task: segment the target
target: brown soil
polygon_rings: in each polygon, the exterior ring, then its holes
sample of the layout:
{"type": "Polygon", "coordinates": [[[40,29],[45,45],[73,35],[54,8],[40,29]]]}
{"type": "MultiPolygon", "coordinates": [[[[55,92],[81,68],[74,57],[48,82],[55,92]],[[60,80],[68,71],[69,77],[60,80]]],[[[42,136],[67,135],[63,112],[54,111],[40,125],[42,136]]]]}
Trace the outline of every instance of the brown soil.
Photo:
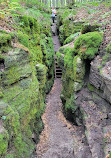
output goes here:
{"type": "Polygon", "coordinates": [[[42,133],[41,133],[39,145],[38,143],[37,148],[37,154],[38,158],[74,158],[73,151],[73,137],[70,130],[69,129],[73,128],[70,123],[67,122],[62,113],[62,105],[60,97],[61,87],[61,81],[60,79],[56,79],[54,83],[53,87],[51,91],[47,96],[46,103],[47,101],[45,113],[42,118],[45,125],[45,127],[42,133]]]}

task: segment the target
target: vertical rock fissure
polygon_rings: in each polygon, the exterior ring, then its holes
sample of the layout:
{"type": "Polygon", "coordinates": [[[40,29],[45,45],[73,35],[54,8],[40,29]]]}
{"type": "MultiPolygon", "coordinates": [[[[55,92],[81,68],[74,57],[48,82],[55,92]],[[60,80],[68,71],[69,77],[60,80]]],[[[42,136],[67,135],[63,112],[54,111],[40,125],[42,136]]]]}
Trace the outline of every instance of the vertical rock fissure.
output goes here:
{"type": "Polygon", "coordinates": [[[91,60],[87,59],[83,62],[85,62],[85,71],[84,82],[87,83],[88,83],[89,79],[90,70],[91,64],[90,66],[91,60]]]}

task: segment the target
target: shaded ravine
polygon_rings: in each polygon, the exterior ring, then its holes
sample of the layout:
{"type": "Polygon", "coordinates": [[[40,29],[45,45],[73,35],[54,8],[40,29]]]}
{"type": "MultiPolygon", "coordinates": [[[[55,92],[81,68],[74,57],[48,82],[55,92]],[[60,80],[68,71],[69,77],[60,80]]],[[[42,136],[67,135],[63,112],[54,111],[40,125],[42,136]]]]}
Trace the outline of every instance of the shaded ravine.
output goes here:
{"type": "MultiPolygon", "coordinates": [[[[71,128],[71,127],[70,123],[67,122],[62,113],[62,105],[60,97],[61,89],[61,79],[55,79],[54,84],[51,91],[47,96],[46,99],[46,107],[45,112],[42,117],[42,118],[44,125],[44,129],[41,134],[39,143],[37,144],[37,148],[36,153],[37,151],[37,158],[74,158],[73,147],[74,147],[73,142],[73,137],[69,128],[71,128]]],[[[57,52],[60,47],[60,45],[58,37],[56,33],[56,24],[53,24],[52,29],[54,48],[55,53],[57,52]]]]}
{"type": "Polygon", "coordinates": [[[44,131],[41,133],[39,145],[38,143],[37,148],[37,156],[40,158],[74,158],[73,151],[73,140],[71,132],[68,128],[68,127],[62,120],[63,115],[59,114],[61,113],[62,105],[60,98],[61,87],[61,83],[60,79],[55,79],[55,81],[53,87],[51,91],[47,97],[46,102],[47,100],[46,108],[45,112],[42,118],[45,126],[44,131]]]}

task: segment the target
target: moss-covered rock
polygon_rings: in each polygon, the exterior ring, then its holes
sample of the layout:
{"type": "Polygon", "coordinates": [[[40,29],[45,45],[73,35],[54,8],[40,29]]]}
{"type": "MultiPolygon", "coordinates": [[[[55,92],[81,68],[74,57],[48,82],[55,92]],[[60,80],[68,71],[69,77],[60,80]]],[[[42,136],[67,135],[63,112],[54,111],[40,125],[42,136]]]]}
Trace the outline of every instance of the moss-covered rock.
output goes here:
{"type": "Polygon", "coordinates": [[[64,45],[69,43],[73,41],[75,38],[77,36],[81,33],[78,32],[74,34],[73,34],[66,38],[65,42],[64,40],[64,45]]]}
{"type": "Polygon", "coordinates": [[[39,85],[41,89],[43,88],[47,88],[45,86],[46,82],[46,78],[47,70],[46,66],[41,64],[37,64],[36,67],[37,74],[39,82],[39,85]]]}
{"type": "Polygon", "coordinates": [[[78,37],[76,41],[74,43],[74,49],[75,53],[79,54],[80,55],[82,59],[91,59],[89,60],[93,59],[98,52],[98,49],[103,39],[103,34],[98,32],[91,32],[84,34],[78,37]]]}
{"type": "Polygon", "coordinates": [[[84,83],[82,82],[74,82],[74,92],[76,92],[80,91],[83,86],[84,83]]]}
{"type": "Polygon", "coordinates": [[[83,25],[81,29],[81,33],[84,34],[90,32],[98,31],[100,27],[100,25],[94,25],[87,24],[83,25]]]}
{"type": "Polygon", "coordinates": [[[29,45],[29,36],[21,32],[18,32],[17,35],[18,41],[26,47],[30,46],[29,45]]]}
{"type": "Polygon", "coordinates": [[[5,44],[9,44],[11,40],[11,36],[8,34],[1,34],[0,37],[0,45],[5,44]]]}
{"type": "Polygon", "coordinates": [[[57,62],[58,66],[62,69],[64,68],[64,54],[62,54],[58,52],[56,53],[57,57],[57,62]]]}
{"type": "MultiPolygon", "coordinates": [[[[31,157],[35,147],[35,145],[34,141],[38,142],[40,133],[43,128],[43,124],[41,119],[41,115],[43,114],[45,107],[45,94],[49,92],[54,81],[54,52],[49,20],[49,18],[39,22],[34,18],[30,16],[26,15],[22,16],[18,15],[16,21],[18,24],[18,30],[15,29],[15,33],[0,32],[1,37],[1,41],[0,46],[2,46],[0,57],[0,63],[4,66],[3,71],[1,68],[0,75],[0,117],[3,121],[3,125],[7,132],[8,137],[5,140],[4,134],[6,135],[4,130],[3,136],[0,141],[4,145],[0,147],[1,154],[0,152],[0,157],[13,158],[27,158],[31,157]],[[33,135],[37,138],[33,141],[32,139],[33,135]],[[3,53],[7,50],[9,53],[3,53]],[[10,49],[6,49],[10,47],[10,49]]],[[[44,18],[44,16],[41,17],[44,18]]]]}
{"type": "Polygon", "coordinates": [[[77,106],[75,102],[75,98],[73,94],[69,99],[68,98],[65,104],[64,111],[65,109],[65,115],[67,118],[68,119],[72,121],[76,120],[75,119],[74,117],[75,117],[74,113],[75,113],[78,107],[77,106]]]}
{"type": "Polygon", "coordinates": [[[9,137],[7,130],[2,126],[2,121],[0,121],[0,156],[3,158],[4,157],[7,150],[9,137]]]}
{"type": "Polygon", "coordinates": [[[75,56],[73,60],[73,71],[74,75],[73,73],[74,79],[74,81],[78,82],[82,82],[84,78],[85,72],[85,65],[84,60],[83,62],[79,56],[75,56]]]}
{"type": "Polygon", "coordinates": [[[80,32],[82,24],[84,23],[82,22],[74,22],[67,20],[65,22],[64,20],[63,26],[62,24],[59,28],[59,38],[62,45],[63,45],[64,42],[69,36],[78,32],[80,32]]]}
{"type": "Polygon", "coordinates": [[[19,80],[23,78],[26,78],[31,75],[32,72],[31,65],[27,63],[29,63],[28,52],[27,52],[23,50],[18,48],[18,49],[11,50],[7,56],[5,54],[5,62],[4,60],[5,66],[5,70],[6,70],[3,74],[3,85],[10,85],[17,82],[19,80]],[[21,59],[24,58],[24,60],[21,59]],[[25,66],[24,64],[25,62],[25,66]]]}
{"type": "Polygon", "coordinates": [[[76,11],[72,9],[73,10],[69,9],[64,9],[66,10],[60,10],[62,11],[58,12],[57,27],[59,32],[59,36],[61,44],[63,45],[63,44],[66,39],[67,38],[71,35],[76,33],[79,32],[80,32],[82,24],[84,23],[84,21],[76,22],[73,18],[73,21],[71,17],[75,17],[74,16],[76,13],[76,11]]]}
{"type": "Polygon", "coordinates": [[[6,52],[8,52],[8,49],[11,45],[11,36],[8,34],[4,32],[5,33],[0,33],[0,52],[8,53],[6,52]]]}

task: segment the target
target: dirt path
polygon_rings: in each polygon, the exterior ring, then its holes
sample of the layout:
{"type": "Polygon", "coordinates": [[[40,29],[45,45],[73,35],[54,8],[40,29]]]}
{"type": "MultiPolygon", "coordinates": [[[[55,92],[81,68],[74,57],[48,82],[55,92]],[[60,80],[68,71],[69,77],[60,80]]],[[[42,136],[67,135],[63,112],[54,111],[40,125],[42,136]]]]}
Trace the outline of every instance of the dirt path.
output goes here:
{"type": "Polygon", "coordinates": [[[53,87],[51,91],[47,97],[46,102],[47,100],[46,108],[45,112],[42,118],[45,125],[44,131],[41,133],[39,145],[38,143],[37,148],[37,152],[38,158],[74,158],[73,153],[73,140],[71,132],[69,129],[67,124],[63,121],[64,119],[62,113],[61,114],[62,104],[60,99],[61,85],[61,81],[60,79],[56,79],[54,83],[53,87]]]}
{"type": "MultiPolygon", "coordinates": [[[[44,115],[43,114],[42,118],[44,125],[44,129],[41,134],[40,137],[40,141],[38,145],[37,146],[37,157],[40,158],[74,158],[73,149],[73,137],[69,128],[71,128],[71,127],[70,123],[68,123],[62,113],[62,105],[60,97],[61,89],[61,79],[55,79],[54,84],[50,93],[47,95],[46,100],[46,107],[44,115]]],[[[55,53],[59,50],[60,46],[60,42],[59,41],[56,30],[56,24],[53,24],[52,29],[52,33],[54,48],[55,53]]]]}
{"type": "Polygon", "coordinates": [[[55,53],[58,52],[60,47],[61,47],[59,39],[57,33],[56,27],[56,23],[55,23],[51,26],[52,32],[52,36],[53,40],[54,50],[55,53]]]}

